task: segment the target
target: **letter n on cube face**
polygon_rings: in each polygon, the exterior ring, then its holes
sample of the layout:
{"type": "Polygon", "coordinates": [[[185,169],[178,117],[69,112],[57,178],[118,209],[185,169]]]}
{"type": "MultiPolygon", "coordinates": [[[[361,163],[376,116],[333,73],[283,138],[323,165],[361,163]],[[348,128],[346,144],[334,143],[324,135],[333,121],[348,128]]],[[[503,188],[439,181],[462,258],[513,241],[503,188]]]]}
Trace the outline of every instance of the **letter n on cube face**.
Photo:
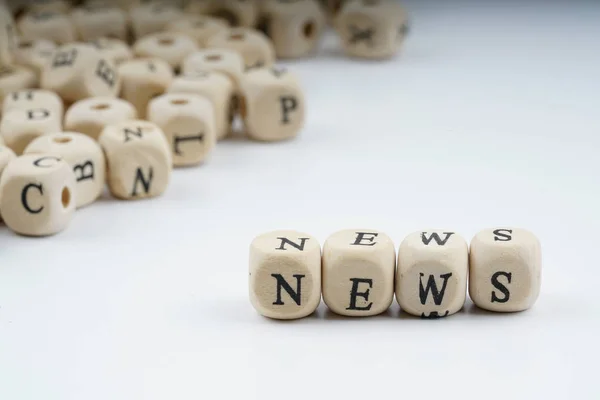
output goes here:
{"type": "Polygon", "coordinates": [[[330,310],[340,315],[353,316],[368,316],[380,314],[388,309],[393,299],[394,290],[395,256],[394,244],[387,235],[376,230],[362,229],[340,231],[330,236],[324,244],[323,255],[323,292],[324,300],[330,310]]]}
{"type": "Polygon", "coordinates": [[[312,314],[319,305],[321,296],[321,255],[320,246],[316,239],[304,233],[292,231],[275,231],[256,237],[250,245],[250,295],[251,303],[259,313],[267,317],[277,319],[298,319],[312,314]]]}

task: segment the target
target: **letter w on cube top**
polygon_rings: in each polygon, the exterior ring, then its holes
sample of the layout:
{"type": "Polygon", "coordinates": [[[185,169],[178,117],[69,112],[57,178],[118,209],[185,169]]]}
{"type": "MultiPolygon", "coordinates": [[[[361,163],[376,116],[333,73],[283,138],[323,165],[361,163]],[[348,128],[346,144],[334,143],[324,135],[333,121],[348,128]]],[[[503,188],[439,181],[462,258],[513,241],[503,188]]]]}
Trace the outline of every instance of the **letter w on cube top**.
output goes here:
{"type": "Polygon", "coordinates": [[[539,295],[541,279],[541,248],[538,239],[526,230],[514,228],[493,228],[481,231],[473,238],[470,248],[465,239],[455,232],[448,230],[425,230],[412,233],[403,240],[396,255],[394,243],[386,233],[370,229],[353,229],[336,232],[324,241],[323,250],[315,238],[305,233],[294,231],[278,231],[266,233],[255,238],[250,245],[250,300],[255,309],[264,316],[276,319],[298,319],[312,314],[320,303],[321,296],[329,309],[336,314],[351,317],[363,317],[381,314],[389,308],[395,296],[403,312],[426,319],[442,318],[459,312],[465,305],[468,281],[470,297],[478,307],[495,312],[513,312],[525,310],[533,306],[539,295]]]}

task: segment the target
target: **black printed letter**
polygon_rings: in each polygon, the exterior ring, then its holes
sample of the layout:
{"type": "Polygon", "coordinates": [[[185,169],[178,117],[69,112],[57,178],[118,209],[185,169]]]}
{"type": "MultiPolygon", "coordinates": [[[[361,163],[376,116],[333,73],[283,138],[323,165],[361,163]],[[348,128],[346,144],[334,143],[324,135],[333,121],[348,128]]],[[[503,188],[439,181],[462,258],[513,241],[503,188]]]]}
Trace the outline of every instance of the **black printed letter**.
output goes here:
{"type": "Polygon", "coordinates": [[[101,59],[98,64],[96,72],[97,76],[101,78],[111,89],[114,85],[116,76],[115,72],[105,60],[101,59]]]}
{"type": "Polygon", "coordinates": [[[363,297],[365,301],[369,301],[368,300],[373,283],[372,279],[351,278],[350,280],[352,283],[352,288],[350,294],[350,306],[345,310],[352,310],[367,311],[371,309],[373,303],[371,301],[366,307],[357,307],[356,302],[356,297],[363,297]],[[365,283],[369,285],[369,289],[368,289],[363,292],[358,292],[358,287],[360,283],[365,283]]]}
{"type": "Polygon", "coordinates": [[[29,205],[28,201],[27,200],[27,194],[30,189],[34,188],[38,190],[41,195],[43,195],[43,189],[41,184],[36,184],[30,183],[23,188],[21,195],[21,201],[23,206],[29,213],[33,214],[37,214],[41,212],[44,208],[44,206],[40,206],[40,207],[36,209],[32,209],[29,205]]]}
{"type": "Polygon", "coordinates": [[[179,155],[183,155],[179,147],[180,142],[192,141],[196,140],[202,143],[203,139],[203,134],[199,134],[196,136],[174,136],[174,143],[173,145],[175,154],[179,155]]]}
{"type": "Polygon", "coordinates": [[[283,288],[297,305],[300,306],[301,304],[301,279],[305,277],[305,275],[293,275],[297,282],[296,287],[296,293],[292,288],[285,280],[280,274],[271,274],[271,276],[275,278],[277,282],[277,298],[273,305],[285,305],[281,298],[281,289],[283,288]]]}
{"type": "Polygon", "coordinates": [[[50,156],[46,156],[35,160],[33,163],[34,166],[42,168],[50,168],[57,164],[56,163],[60,161],[60,159],[56,157],[50,156]],[[41,164],[46,161],[47,161],[49,160],[53,161],[52,163],[48,164],[41,164]]]}
{"type": "Polygon", "coordinates": [[[512,278],[512,273],[509,273],[500,271],[492,275],[491,280],[492,285],[500,291],[505,297],[500,298],[496,296],[496,292],[492,290],[491,302],[504,303],[508,302],[510,298],[510,293],[507,287],[503,284],[499,282],[498,277],[502,276],[506,277],[509,285],[512,278]]]}
{"type": "Polygon", "coordinates": [[[138,182],[141,182],[145,193],[147,194],[149,192],[151,184],[153,177],[153,168],[151,167],[150,166],[149,171],[148,178],[146,179],[143,174],[142,169],[143,168],[139,167],[136,172],[136,176],[135,178],[134,185],[132,193],[132,196],[137,196],[137,192],[138,182]]]}
{"type": "Polygon", "coordinates": [[[441,291],[438,291],[437,285],[435,279],[433,275],[429,275],[426,287],[423,287],[422,278],[424,274],[420,272],[420,282],[419,293],[421,304],[425,305],[430,291],[431,291],[435,305],[439,306],[442,303],[446,288],[448,279],[452,276],[452,273],[444,274],[439,277],[443,279],[443,283],[441,291]]]}
{"type": "Polygon", "coordinates": [[[65,66],[71,66],[74,62],[77,56],[77,49],[71,49],[73,50],[59,52],[55,55],[52,63],[52,67],[55,68],[65,66]]]}
{"type": "Polygon", "coordinates": [[[133,135],[139,138],[142,138],[142,128],[138,126],[137,131],[136,131],[126,128],[124,130],[125,138],[125,142],[132,140],[131,136],[129,135],[133,135]]]}
{"type": "Polygon", "coordinates": [[[349,25],[350,37],[350,44],[355,44],[365,41],[368,47],[373,47],[373,37],[375,33],[374,28],[368,28],[362,29],[354,25],[349,25]]]}
{"type": "Polygon", "coordinates": [[[375,240],[378,235],[378,233],[356,232],[357,236],[355,242],[350,244],[352,245],[373,246],[378,242],[373,241],[375,240]],[[370,235],[373,237],[365,237],[365,235],[370,235]],[[368,241],[370,243],[361,243],[364,241],[368,241]]]}
{"type": "Polygon", "coordinates": [[[94,179],[94,165],[92,161],[86,161],[85,163],[81,164],[75,165],[73,169],[76,177],[77,182],[88,179],[94,179]],[[89,168],[89,172],[85,175],[86,168],[89,168]]]}
{"type": "Polygon", "coordinates": [[[428,232],[424,232],[420,235],[422,240],[425,245],[429,245],[432,240],[435,240],[436,243],[441,246],[444,246],[452,235],[455,233],[453,232],[446,232],[442,233],[447,236],[442,240],[438,234],[439,233],[432,233],[429,238],[426,236],[428,232]]]}
{"type": "Polygon", "coordinates": [[[498,229],[493,231],[494,237],[494,241],[511,241],[512,239],[512,230],[506,229],[498,229]]]}
{"type": "Polygon", "coordinates": [[[278,237],[277,239],[281,240],[280,248],[276,248],[276,250],[286,250],[285,245],[286,243],[292,246],[300,251],[303,251],[306,241],[310,238],[299,238],[301,244],[297,244],[286,238],[282,237],[278,237]]]}
{"type": "Polygon", "coordinates": [[[51,113],[47,110],[43,109],[36,109],[32,110],[28,110],[27,112],[28,118],[30,120],[37,120],[47,118],[50,114],[51,113]]]}
{"type": "Polygon", "coordinates": [[[282,112],[282,122],[283,124],[287,124],[290,122],[289,117],[290,112],[296,110],[297,106],[298,106],[296,98],[291,96],[286,96],[284,97],[280,97],[280,100],[282,112]]]}

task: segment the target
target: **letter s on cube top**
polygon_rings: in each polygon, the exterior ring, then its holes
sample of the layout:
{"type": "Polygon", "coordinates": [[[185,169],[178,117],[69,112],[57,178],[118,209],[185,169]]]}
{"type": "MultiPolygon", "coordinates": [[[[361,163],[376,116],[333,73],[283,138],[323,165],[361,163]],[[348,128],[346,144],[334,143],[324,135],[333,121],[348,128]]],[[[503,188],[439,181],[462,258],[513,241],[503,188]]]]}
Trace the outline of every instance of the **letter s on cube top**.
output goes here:
{"type": "Polygon", "coordinates": [[[321,250],[320,245],[314,237],[304,233],[293,231],[274,231],[255,237],[250,246],[250,260],[249,287],[251,303],[258,312],[267,317],[277,319],[298,319],[312,314],[319,305],[321,298],[321,250]]]}

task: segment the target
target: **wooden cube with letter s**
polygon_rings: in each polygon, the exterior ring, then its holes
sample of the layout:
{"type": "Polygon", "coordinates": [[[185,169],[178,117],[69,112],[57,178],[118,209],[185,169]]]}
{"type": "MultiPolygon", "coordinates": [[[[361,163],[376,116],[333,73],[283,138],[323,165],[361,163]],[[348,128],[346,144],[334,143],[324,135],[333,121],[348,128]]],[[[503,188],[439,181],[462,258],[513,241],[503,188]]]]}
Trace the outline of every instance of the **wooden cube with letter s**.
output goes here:
{"type": "Polygon", "coordinates": [[[511,228],[494,228],[481,231],[472,239],[470,251],[470,263],[469,294],[474,303],[480,308],[496,312],[514,312],[526,310],[532,306],[539,296],[541,283],[541,248],[539,240],[530,232],[523,229],[511,228]]]}

